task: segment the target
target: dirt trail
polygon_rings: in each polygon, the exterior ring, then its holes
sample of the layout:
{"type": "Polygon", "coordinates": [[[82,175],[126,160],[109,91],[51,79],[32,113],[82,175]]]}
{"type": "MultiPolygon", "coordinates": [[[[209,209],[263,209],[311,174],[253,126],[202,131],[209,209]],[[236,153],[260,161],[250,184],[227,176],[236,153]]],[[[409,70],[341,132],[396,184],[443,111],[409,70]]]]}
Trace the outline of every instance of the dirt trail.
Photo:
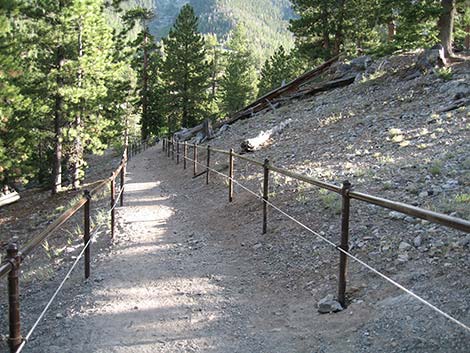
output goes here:
{"type": "MultiPolygon", "coordinates": [[[[110,247],[107,233],[93,245],[92,277],[84,283],[81,269],[76,271],[23,352],[71,353],[82,352],[111,353],[164,352],[249,353],[432,352],[465,352],[465,341],[457,331],[448,329],[442,334],[426,332],[434,327],[446,327],[447,323],[434,317],[396,290],[387,289],[394,304],[418,313],[408,333],[404,335],[403,327],[411,318],[393,306],[373,298],[373,292],[350,304],[347,310],[336,314],[322,315],[317,312],[315,303],[327,293],[334,294],[336,289],[336,266],[324,270],[321,260],[313,255],[305,265],[297,265],[295,247],[280,244],[282,256],[281,262],[273,245],[280,237],[295,241],[295,234],[284,233],[281,220],[272,213],[269,234],[260,235],[261,206],[253,197],[236,189],[234,203],[227,203],[227,188],[222,179],[211,179],[211,186],[206,186],[203,176],[193,180],[191,167],[185,171],[162,153],[158,145],[131,159],[128,169],[124,207],[118,208],[117,240],[110,247]]],[[[28,298],[34,298],[39,311],[50,296],[50,291],[61,278],[57,278],[38,293],[29,293],[28,298]]],[[[32,319],[24,320],[26,331],[32,319]]],[[[33,316],[31,308],[27,312],[33,316]]]]}
{"type": "MultiPolygon", "coordinates": [[[[36,352],[300,352],[318,352],[318,345],[312,316],[317,316],[313,303],[301,301],[292,296],[286,298],[283,291],[265,287],[261,278],[265,273],[243,253],[244,245],[234,240],[234,234],[247,224],[240,225],[230,219],[224,219],[225,200],[220,199],[225,193],[221,184],[208,188],[201,179],[191,180],[189,170],[185,174],[163,155],[157,146],[132,159],[128,169],[124,208],[118,209],[118,239],[107,256],[93,264],[92,277],[83,290],[78,279],[73,280],[76,284],[60,296],[60,312],[52,311],[25,351],[36,352]],[[212,191],[211,197],[203,198],[208,189],[212,191]]],[[[259,234],[259,229],[245,229],[253,234],[259,234]]],[[[338,317],[330,325],[338,324],[342,320],[338,317]]]]}

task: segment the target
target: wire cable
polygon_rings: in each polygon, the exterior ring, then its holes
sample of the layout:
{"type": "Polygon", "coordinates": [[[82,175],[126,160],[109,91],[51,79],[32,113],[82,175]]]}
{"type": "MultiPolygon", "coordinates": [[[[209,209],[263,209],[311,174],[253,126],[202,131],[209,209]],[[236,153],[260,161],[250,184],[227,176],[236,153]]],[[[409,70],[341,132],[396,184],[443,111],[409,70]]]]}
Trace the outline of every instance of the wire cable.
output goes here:
{"type": "Polygon", "coordinates": [[[458,325],[469,333],[470,333],[470,327],[457,319],[448,314],[416,294],[402,285],[360,259],[338,246],[334,243],[309,227],[298,220],[267,200],[266,200],[260,195],[229,176],[224,174],[188,157],[186,159],[194,163],[194,162],[225,178],[232,180],[232,182],[238,185],[245,190],[264,202],[271,207],[303,228],[339,251],[377,275],[398,288],[410,295],[414,298],[454,323],[458,325]]]}
{"type": "Polygon", "coordinates": [[[114,197],[116,197],[115,202],[109,211],[109,213],[110,213],[116,208],[119,201],[120,201],[120,197],[124,190],[124,186],[122,187],[121,187],[119,192],[117,196],[114,197]]]}
{"type": "Polygon", "coordinates": [[[52,304],[59,293],[68,279],[69,279],[71,274],[84,254],[86,249],[87,249],[97,233],[102,227],[105,223],[103,222],[95,227],[94,231],[91,233],[90,238],[83,248],[64,278],[56,290],[31,328],[16,351],[16,353],[20,353],[23,349],[36,329],[39,324],[42,320],[52,304]]]}

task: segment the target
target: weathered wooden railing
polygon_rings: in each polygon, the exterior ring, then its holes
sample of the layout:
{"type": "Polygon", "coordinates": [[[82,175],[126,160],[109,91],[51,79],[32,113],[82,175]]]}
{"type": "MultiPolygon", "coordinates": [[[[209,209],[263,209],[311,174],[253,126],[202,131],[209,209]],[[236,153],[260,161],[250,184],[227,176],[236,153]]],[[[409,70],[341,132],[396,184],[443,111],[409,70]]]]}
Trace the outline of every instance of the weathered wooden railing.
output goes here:
{"type": "Polygon", "coordinates": [[[20,316],[20,296],[19,281],[20,267],[24,260],[47,239],[64,225],[68,220],[79,212],[83,208],[84,212],[83,229],[83,240],[85,245],[84,260],[84,270],[85,278],[90,277],[90,266],[91,258],[90,247],[91,221],[91,205],[93,198],[104,190],[110,184],[111,195],[110,200],[111,207],[110,208],[111,218],[110,222],[111,238],[115,237],[115,207],[118,201],[123,207],[124,195],[125,177],[127,162],[138,153],[146,149],[154,143],[154,140],[144,140],[146,141],[132,143],[125,150],[122,156],[120,164],[110,177],[100,181],[92,190],[85,190],[82,197],[63,213],[45,229],[28,242],[20,249],[16,243],[9,243],[7,247],[7,255],[5,261],[0,264],[0,280],[6,277],[8,278],[9,331],[9,336],[8,341],[11,353],[15,353],[22,342],[20,316]],[[119,176],[119,190],[116,194],[116,180],[119,176]]]}
{"type": "Polygon", "coordinates": [[[259,167],[263,168],[263,191],[262,195],[263,205],[262,232],[266,234],[268,221],[267,212],[269,189],[269,176],[271,171],[318,187],[341,195],[342,202],[341,213],[341,234],[339,243],[336,247],[345,251],[340,251],[338,289],[338,300],[342,306],[346,307],[346,289],[347,255],[349,251],[349,244],[350,199],[353,199],[375,205],[407,215],[468,233],[470,233],[470,221],[417,207],[403,203],[390,200],[351,190],[353,186],[346,180],[339,186],[281,168],[275,166],[267,159],[263,162],[233,152],[233,150],[227,151],[209,147],[203,147],[196,144],[190,144],[164,139],[163,144],[163,150],[173,155],[176,147],[179,155],[179,146],[183,144],[183,157],[184,169],[186,169],[186,161],[190,160],[193,164],[193,175],[198,176],[206,173],[206,183],[209,183],[210,160],[211,152],[227,155],[229,164],[229,175],[221,174],[229,180],[228,191],[228,198],[231,203],[233,199],[234,167],[234,159],[243,160],[259,167]],[[198,174],[198,150],[203,148],[207,150],[206,170],[198,174]],[[191,159],[188,154],[188,146],[193,148],[193,158],[191,159]]]}

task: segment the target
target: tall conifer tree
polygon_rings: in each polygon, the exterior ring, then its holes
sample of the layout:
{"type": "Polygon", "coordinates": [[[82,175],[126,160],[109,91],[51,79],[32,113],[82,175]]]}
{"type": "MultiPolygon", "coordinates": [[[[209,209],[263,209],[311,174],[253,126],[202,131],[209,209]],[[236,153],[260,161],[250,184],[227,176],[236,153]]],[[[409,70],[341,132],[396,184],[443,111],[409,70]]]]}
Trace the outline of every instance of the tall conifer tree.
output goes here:
{"type": "Polygon", "coordinates": [[[255,99],[257,94],[257,77],[255,65],[255,60],[247,45],[247,37],[245,28],[239,24],[232,33],[231,38],[228,44],[229,51],[225,73],[221,81],[221,99],[222,111],[228,114],[235,112],[247,105],[251,101],[255,99]]]}
{"type": "Polygon", "coordinates": [[[183,6],[168,36],[164,41],[166,57],[163,67],[163,72],[166,85],[167,97],[166,97],[169,126],[171,132],[182,126],[187,127],[195,126],[208,116],[207,107],[210,74],[209,65],[206,60],[203,36],[198,31],[198,20],[190,4],[183,6]]]}
{"type": "Polygon", "coordinates": [[[265,63],[262,69],[261,68],[259,87],[259,97],[267,93],[273,89],[280,87],[284,83],[288,82],[294,78],[300,73],[298,60],[288,53],[286,53],[284,48],[281,45],[276,51],[265,63]]]}
{"type": "Polygon", "coordinates": [[[148,9],[141,7],[137,7],[127,12],[124,18],[128,25],[129,30],[137,25],[142,29],[133,44],[133,47],[137,48],[136,59],[133,63],[136,70],[140,74],[139,95],[138,105],[141,109],[141,137],[143,141],[149,137],[151,128],[151,114],[149,110],[149,97],[150,99],[149,82],[150,58],[157,58],[152,54],[156,47],[154,37],[151,35],[148,23],[155,15],[148,9]]]}

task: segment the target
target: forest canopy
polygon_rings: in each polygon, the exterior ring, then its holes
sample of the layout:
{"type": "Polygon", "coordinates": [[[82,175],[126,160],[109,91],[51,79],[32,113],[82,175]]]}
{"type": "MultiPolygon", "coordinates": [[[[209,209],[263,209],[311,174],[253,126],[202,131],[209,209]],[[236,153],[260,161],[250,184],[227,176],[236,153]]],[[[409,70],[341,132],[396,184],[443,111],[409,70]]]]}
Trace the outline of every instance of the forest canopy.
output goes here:
{"type": "Polygon", "coordinates": [[[470,6],[467,0],[337,0],[292,0],[290,8],[286,0],[271,1],[272,7],[261,8],[264,2],[228,1],[194,1],[177,9],[177,18],[171,22],[161,40],[156,38],[154,24],[161,14],[155,13],[153,1],[57,0],[1,0],[0,5],[0,179],[0,184],[13,186],[40,185],[48,187],[56,194],[64,187],[80,188],[86,171],[86,154],[100,153],[111,146],[121,150],[129,141],[170,134],[183,127],[190,128],[208,119],[217,121],[235,112],[265,93],[280,86],[314,66],[341,52],[353,56],[365,54],[382,55],[399,51],[433,46],[440,42],[449,58],[470,45],[470,6]],[[295,45],[283,35],[275,38],[289,18],[290,38],[295,38],[295,45]],[[199,19],[196,13],[212,14],[199,19]],[[268,23],[269,33],[260,24],[268,23]],[[266,55],[268,46],[272,54],[266,55]]]}

